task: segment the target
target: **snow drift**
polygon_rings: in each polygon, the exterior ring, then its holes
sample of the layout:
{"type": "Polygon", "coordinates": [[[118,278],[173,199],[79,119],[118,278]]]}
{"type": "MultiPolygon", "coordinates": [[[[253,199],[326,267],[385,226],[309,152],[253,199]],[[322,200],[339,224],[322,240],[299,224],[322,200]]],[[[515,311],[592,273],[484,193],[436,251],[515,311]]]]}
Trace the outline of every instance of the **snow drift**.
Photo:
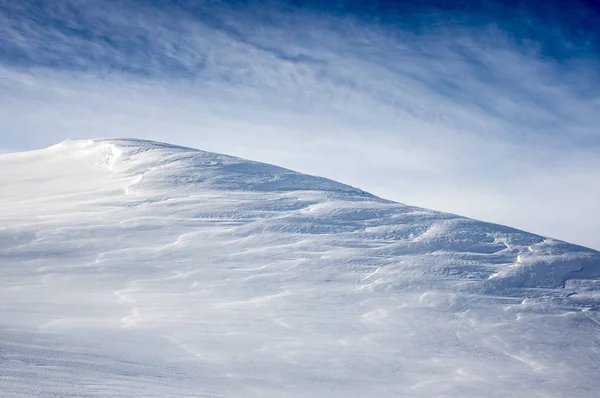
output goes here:
{"type": "Polygon", "coordinates": [[[383,200],[354,187],[257,162],[165,144],[136,140],[73,140],[40,151],[0,155],[0,295],[2,392],[11,396],[383,396],[594,397],[600,389],[600,252],[506,227],[383,200]]]}

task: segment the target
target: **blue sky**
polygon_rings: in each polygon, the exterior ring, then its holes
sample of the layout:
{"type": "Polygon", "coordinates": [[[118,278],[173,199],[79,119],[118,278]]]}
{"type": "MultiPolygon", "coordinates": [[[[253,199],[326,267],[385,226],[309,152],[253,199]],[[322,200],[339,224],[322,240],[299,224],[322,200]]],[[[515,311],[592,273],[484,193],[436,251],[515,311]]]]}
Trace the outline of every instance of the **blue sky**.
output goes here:
{"type": "Polygon", "coordinates": [[[245,157],[339,180],[390,199],[508,225],[600,249],[600,13],[593,2],[474,1],[462,2],[426,1],[403,2],[317,1],[274,2],[170,1],[0,0],[0,152],[42,148],[67,138],[132,137],[157,140],[245,157]]]}

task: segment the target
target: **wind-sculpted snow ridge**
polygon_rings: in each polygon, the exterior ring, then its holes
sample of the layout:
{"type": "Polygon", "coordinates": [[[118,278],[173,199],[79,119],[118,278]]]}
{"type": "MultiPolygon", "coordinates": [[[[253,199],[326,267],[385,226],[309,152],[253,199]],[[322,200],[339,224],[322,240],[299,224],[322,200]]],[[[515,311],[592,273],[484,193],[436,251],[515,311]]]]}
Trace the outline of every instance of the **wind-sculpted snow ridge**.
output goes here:
{"type": "Polygon", "coordinates": [[[350,186],[256,162],[164,144],[134,140],[68,141],[40,151],[0,155],[0,253],[1,389],[6,396],[109,396],[370,397],[597,397],[600,390],[600,252],[509,228],[384,200],[350,186]]]}

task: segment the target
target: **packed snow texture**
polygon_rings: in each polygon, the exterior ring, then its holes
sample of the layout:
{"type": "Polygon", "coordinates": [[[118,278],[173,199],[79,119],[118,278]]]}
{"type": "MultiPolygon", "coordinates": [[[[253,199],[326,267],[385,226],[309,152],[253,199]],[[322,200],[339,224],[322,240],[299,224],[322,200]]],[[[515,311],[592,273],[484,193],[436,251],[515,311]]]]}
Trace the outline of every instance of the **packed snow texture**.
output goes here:
{"type": "Polygon", "coordinates": [[[398,397],[600,397],[600,252],[501,226],[387,201],[347,185],[265,164],[164,144],[134,140],[73,140],[40,151],[0,155],[0,247],[1,393],[6,396],[81,396],[398,397]]]}

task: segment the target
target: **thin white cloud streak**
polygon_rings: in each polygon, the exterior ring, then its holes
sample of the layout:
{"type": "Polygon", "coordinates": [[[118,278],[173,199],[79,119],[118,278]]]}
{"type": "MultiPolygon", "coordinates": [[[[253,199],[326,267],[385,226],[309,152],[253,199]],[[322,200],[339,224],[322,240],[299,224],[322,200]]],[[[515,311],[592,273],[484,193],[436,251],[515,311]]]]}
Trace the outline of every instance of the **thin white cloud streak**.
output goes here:
{"type": "MultiPolygon", "coordinates": [[[[599,149],[600,104],[598,97],[584,92],[594,72],[584,65],[571,71],[512,47],[501,31],[491,27],[482,32],[466,29],[436,30],[420,37],[406,32],[391,36],[375,26],[366,26],[355,21],[280,14],[280,26],[256,24],[234,13],[225,14],[229,28],[223,29],[186,16],[148,8],[136,10],[136,16],[89,7],[86,11],[92,31],[135,32],[139,37],[151,39],[153,52],[146,59],[134,58],[104,42],[78,40],[29,21],[18,28],[4,20],[0,25],[1,32],[33,55],[46,46],[58,54],[72,54],[74,67],[63,68],[6,66],[0,70],[0,146],[27,149],[49,145],[69,137],[137,137],[159,140],[256,159],[350,183],[391,199],[506,224],[600,249],[600,161],[596,159],[599,149]],[[122,73],[108,64],[119,65],[134,61],[137,72],[122,73]],[[169,74],[169,64],[178,66],[169,74]],[[241,38],[235,31],[248,33],[241,38]]],[[[68,10],[58,8],[59,18],[76,24],[68,10]]]]}

